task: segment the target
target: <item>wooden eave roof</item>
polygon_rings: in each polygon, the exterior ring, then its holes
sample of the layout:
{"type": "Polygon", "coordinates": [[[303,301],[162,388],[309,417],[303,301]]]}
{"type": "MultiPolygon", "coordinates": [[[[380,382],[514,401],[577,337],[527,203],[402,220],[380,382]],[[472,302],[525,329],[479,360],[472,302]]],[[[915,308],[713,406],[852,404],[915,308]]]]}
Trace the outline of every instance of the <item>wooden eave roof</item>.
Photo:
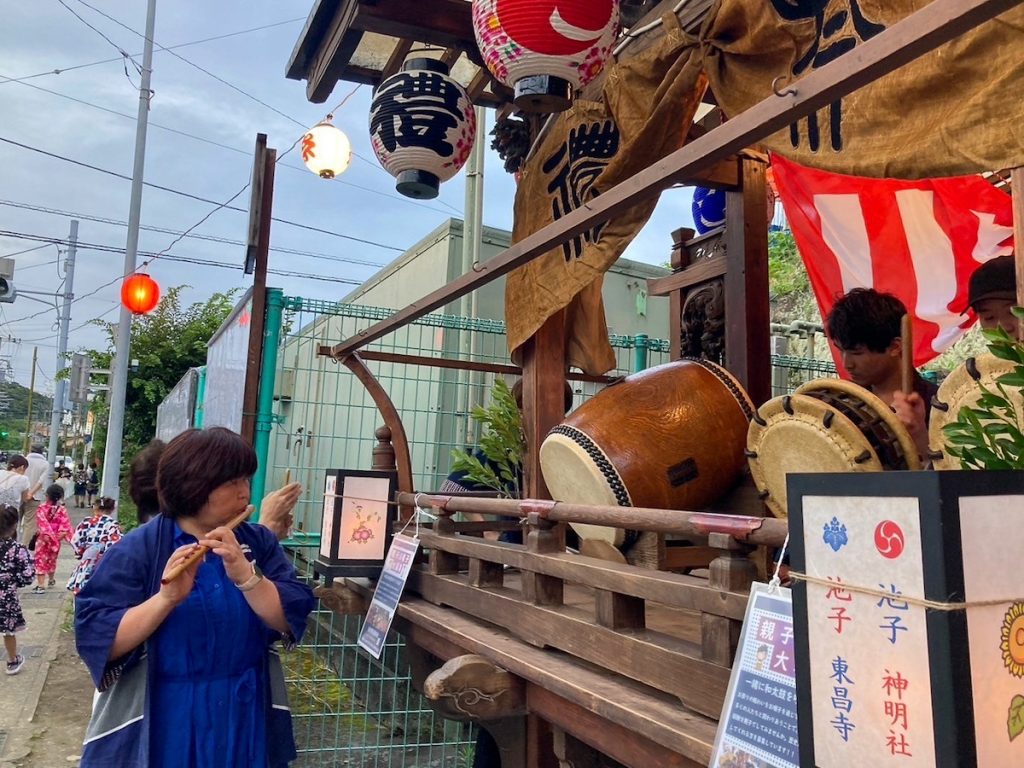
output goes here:
{"type": "MultiPolygon", "coordinates": [[[[499,107],[511,101],[512,91],[492,78],[480,59],[473,32],[470,0],[316,0],[287,65],[286,78],[307,81],[307,98],[314,103],[325,103],[340,80],[374,86],[399,70],[406,57],[417,50],[430,49],[430,56],[444,60],[451,68],[452,75],[465,87],[476,105],[499,107]]],[[[671,10],[677,0],[623,0],[624,19],[634,27],[639,27],[671,10]]],[[[680,14],[685,28],[695,33],[710,4],[710,0],[694,0],[680,14]]]]}

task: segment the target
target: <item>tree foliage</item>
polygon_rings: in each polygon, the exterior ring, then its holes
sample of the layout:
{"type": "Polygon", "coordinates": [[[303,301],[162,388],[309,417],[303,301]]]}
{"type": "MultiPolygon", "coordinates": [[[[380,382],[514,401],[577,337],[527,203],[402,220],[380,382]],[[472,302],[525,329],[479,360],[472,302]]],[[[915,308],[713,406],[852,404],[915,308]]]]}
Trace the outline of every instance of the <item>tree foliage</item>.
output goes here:
{"type": "Polygon", "coordinates": [[[772,309],[772,318],[774,322],[787,323],[797,320],[816,321],[819,317],[818,309],[812,292],[807,273],[795,243],[792,233],[787,230],[769,232],[768,254],[769,290],[772,309]]]}
{"type": "Polygon", "coordinates": [[[472,418],[483,428],[478,447],[488,461],[483,461],[471,451],[452,450],[452,470],[465,473],[468,480],[475,484],[496,490],[502,497],[521,498],[521,475],[525,444],[521,416],[510,388],[502,378],[497,378],[492,389],[491,402],[486,408],[475,406],[472,411],[472,418]]]}
{"type": "MultiPolygon", "coordinates": [[[[178,286],[168,290],[152,313],[134,318],[130,340],[130,359],[139,361],[137,369],[129,371],[127,383],[123,441],[124,447],[123,455],[129,456],[155,436],[157,407],[190,367],[202,366],[206,363],[207,343],[233,309],[235,291],[214,294],[210,299],[182,308],[179,295],[186,286],[178,286]]],[[[106,427],[109,410],[106,393],[101,391],[91,404],[96,426],[93,443],[94,454],[102,455],[106,440],[106,427]]],[[[91,357],[93,367],[110,369],[117,331],[117,323],[95,322],[106,331],[109,346],[104,350],[86,350],[91,357]]]]}

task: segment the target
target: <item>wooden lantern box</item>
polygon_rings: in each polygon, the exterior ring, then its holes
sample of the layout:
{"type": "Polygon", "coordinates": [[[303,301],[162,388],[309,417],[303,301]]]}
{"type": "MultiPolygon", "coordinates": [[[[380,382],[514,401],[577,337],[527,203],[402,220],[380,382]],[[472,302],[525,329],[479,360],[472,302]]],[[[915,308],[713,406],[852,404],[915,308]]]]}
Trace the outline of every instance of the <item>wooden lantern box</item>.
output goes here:
{"type": "Polygon", "coordinates": [[[827,768],[881,768],[889,765],[1000,768],[1024,765],[1024,578],[1024,472],[920,472],[790,475],[789,506],[797,664],[797,691],[801,766],[827,768]]]}

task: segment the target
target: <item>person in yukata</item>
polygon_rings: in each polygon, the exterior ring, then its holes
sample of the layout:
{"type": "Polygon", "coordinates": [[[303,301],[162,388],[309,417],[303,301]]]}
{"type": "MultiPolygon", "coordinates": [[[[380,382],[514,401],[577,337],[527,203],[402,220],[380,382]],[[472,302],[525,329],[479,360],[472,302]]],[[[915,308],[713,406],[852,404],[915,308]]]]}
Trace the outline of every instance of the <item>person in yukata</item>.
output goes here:
{"type": "Polygon", "coordinates": [[[224,428],[190,429],[172,440],[161,455],[156,476],[161,513],[110,548],[76,600],[76,645],[101,694],[88,727],[81,768],[285,768],[296,756],[284,680],[274,643],[294,644],[302,635],[315,601],[273,534],[266,527],[244,523],[233,530],[227,525],[249,504],[250,479],[257,467],[256,455],[240,436],[224,428]],[[185,561],[202,544],[210,551],[165,585],[161,577],[185,561]]]}

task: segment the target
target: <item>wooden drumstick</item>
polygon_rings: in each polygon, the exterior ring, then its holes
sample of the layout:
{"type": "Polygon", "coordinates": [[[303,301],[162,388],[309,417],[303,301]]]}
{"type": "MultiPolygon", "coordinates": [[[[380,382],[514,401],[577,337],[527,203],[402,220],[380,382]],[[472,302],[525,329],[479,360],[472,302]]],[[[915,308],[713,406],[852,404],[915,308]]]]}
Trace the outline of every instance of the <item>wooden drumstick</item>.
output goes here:
{"type": "MultiPolygon", "coordinates": [[[[177,578],[188,568],[194,563],[205,555],[209,551],[209,547],[200,544],[185,560],[175,567],[165,576],[161,580],[161,584],[165,585],[177,578]]],[[[227,524],[227,527],[233,530],[248,519],[253,514],[255,507],[251,504],[246,506],[245,510],[227,524]]]]}
{"type": "Polygon", "coordinates": [[[290,468],[287,468],[285,474],[283,486],[289,485],[291,481],[291,472],[290,468]]]}
{"type": "Polygon", "coordinates": [[[901,374],[902,393],[909,395],[914,391],[914,378],[912,317],[908,314],[904,314],[901,320],[902,355],[901,374]]]}

